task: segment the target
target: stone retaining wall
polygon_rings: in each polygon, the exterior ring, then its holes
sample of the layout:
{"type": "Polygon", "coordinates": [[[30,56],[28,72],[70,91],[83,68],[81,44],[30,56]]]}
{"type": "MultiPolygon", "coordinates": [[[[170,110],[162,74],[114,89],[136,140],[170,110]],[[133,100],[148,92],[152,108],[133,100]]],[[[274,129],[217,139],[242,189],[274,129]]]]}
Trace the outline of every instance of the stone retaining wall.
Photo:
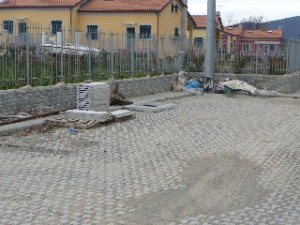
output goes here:
{"type": "MultiPolygon", "coordinates": [[[[33,114],[40,112],[58,111],[76,108],[76,85],[72,84],[67,85],[40,87],[8,90],[0,90],[0,116],[8,115],[12,115],[19,111],[25,112],[33,114]]],[[[111,88],[111,93],[118,93],[127,98],[138,96],[147,95],[171,90],[173,81],[177,79],[177,75],[170,76],[150,77],[128,80],[107,81],[111,88]]],[[[237,79],[245,81],[258,88],[277,91],[283,93],[292,93],[300,89],[300,76],[299,72],[294,74],[281,76],[266,76],[258,75],[216,74],[216,80],[227,77],[231,79],[237,79]]],[[[188,76],[195,77],[204,75],[197,73],[192,73],[188,76]]]]}
{"type": "Polygon", "coordinates": [[[107,83],[111,86],[111,92],[119,93],[120,94],[127,98],[130,98],[135,96],[139,96],[148,95],[161,92],[170,91],[172,87],[172,82],[176,80],[177,79],[177,75],[172,76],[168,75],[169,76],[150,77],[140,78],[129,80],[121,80],[110,82],[107,83]]]}
{"type": "MultiPolygon", "coordinates": [[[[76,84],[67,84],[69,85],[51,86],[43,87],[25,88],[6,90],[0,90],[0,116],[8,115],[12,115],[19,111],[34,114],[38,112],[46,112],[72,109],[76,108],[76,84]]],[[[159,77],[149,77],[137,79],[127,80],[110,81],[106,82],[111,86],[111,93],[117,92],[127,98],[138,96],[147,95],[160,92],[170,91],[172,86],[172,81],[178,77],[174,76],[161,76],[159,77]]]]}
{"type": "Polygon", "coordinates": [[[48,112],[53,111],[64,110],[76,107],[76,86],[72,85],[64,85],[60,86],[50,86],[44,87],[26,88],[6,90],[0,90],[0,116],[7,115],[13,115],[19,111],[34,114],[38,112],[48,112]]]}

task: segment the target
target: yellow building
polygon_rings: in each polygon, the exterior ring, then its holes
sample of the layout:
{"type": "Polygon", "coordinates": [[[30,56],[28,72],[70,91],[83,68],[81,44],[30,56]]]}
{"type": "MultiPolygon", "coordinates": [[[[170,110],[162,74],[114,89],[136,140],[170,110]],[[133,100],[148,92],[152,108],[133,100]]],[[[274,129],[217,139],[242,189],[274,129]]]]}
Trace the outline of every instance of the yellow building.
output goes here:
{"type": "MultiPolygon", "coordinates": [[[[207,17],[206,15],[192,15],[192,17],[195,22],[196,26],[193,27],[193,36],[194,46],[199,47],[204,47],[204,45],[206,37],[207,17]]],[[[215,27],[216,31],[216,39],[219,44],[220,39],[221,41],[222,35],[221,37],[224,28],[223,27],[222,20],[220,16],[218,14],[216,17],[215,27]]]]}
{"type": "Polygon", "coordinates": [[[31,1],[17,0],[5,0],[0,3],[0,24],[2,24],[2,29],[0,32],[5,31],[9,34],[21,35],[29,32],[31,33],[46,32],[49,34],[55,34],[60,31],[64,29],[71,29],[76,27],[77,17],[77,11],[80,5],[84,1],[76,0],[68,0],[64,1],[58,0],[53,0],[41,1],[35,0],[31,1]]]}
{"type": "MultiPolygon", "coordinates": [[[[91,30],[96,33],[102,31],[107,34],[108,31],[119,34],[118,37],[122,37],[126,40],[120,43],[128,44],[128,38],[132,37],[136,37],[139,39],[148,39],[153,36],[179,37],[185,35],[188,28],[186,24],[188,19],[187,14],[187,6],[182,0],[144,0],[142,4],[134,0],[116,0],[112,1],[100,0],[91,0],[81,5],[78,11],[78,27],[80,31],[87,32],[91,30]],[[186,19],[182,19],[184,15],[186,19]]],[[[97,39],[95,34],[92,39],[97,39]]]]}
{"type": "MultiPolygon", "coordinates": [[[[109,36],[109,33],[118,34],[118,39],[134,36],[140,39],[147,39],[154,35],[158,37],[163,35],[167,37],[192,37],[194,23],[187,11],[187,0],[144,0],[140,3],[135,0],[49,0],[43,1],[39,0],[5,0],[0,5],[0,25],[2,22],[2,31],[6,31],[6,33],[21,36],[26,33],[37,33],[39,37],[41,33],[48,37],[55,36],[58,43],[57,33],[61,35],[61,30],[66,42],[76,43],[81,44],[86,37],[90,37],[93,43],[101,40],[101,35],[109,36]]],[[[122,43],[126,43],[126,39],[122,43]]]]}

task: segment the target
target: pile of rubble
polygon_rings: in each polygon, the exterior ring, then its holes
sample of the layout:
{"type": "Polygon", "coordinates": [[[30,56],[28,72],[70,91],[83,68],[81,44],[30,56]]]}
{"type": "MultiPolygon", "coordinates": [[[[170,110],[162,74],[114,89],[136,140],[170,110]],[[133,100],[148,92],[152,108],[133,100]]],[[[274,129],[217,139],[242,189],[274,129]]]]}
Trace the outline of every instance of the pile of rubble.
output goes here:
{"type": "Polygon", "coordinates": [[[64,117],[51,119],[46,120],[46,124],[53,126],[65,127],[84,128],[86,129],[104,123],[129,119],[135,117],[135,112],[128,110],[118,110],[113,112],[109,112],[110,98],[110,88],[108,84],[100,82],[93,83],[82,83],[77,86],[77,109],[69,110],[66,111],[64,117]]]}
{"type": "Polygon", "coordinates": [[[263,96],[270,97],[275,97],[279,95],[279,93],[275,91],[271,91],[259,89],[251,85],[246,82],[238,80],[228,80],[228,79],[224,81],[220,81],[217,87],[216,92],[219,93],[227,93],[242,92],[247,93],[253,95],[263,96]]]}

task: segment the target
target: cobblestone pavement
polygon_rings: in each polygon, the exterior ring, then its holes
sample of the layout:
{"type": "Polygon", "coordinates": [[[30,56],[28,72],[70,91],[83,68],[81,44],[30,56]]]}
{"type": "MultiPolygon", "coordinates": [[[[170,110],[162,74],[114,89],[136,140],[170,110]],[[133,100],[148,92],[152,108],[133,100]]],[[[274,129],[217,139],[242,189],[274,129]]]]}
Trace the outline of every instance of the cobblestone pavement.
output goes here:
{"type": "Polygon", "coordinates": [[[57,129],[23,135],[0,137],[0,224],[101,224],[133,225],[142,224],[207,224],[273,224],[277,225],[300,224],[300,100],[260,98],[244,96],[204,95],[172,100],[177,106],[172,110],[153,114],[138,113],[136,119],[120,123],[115,123],[89,130],[81,130],[76,134],[69,134],[66,129],[57,129]]]}

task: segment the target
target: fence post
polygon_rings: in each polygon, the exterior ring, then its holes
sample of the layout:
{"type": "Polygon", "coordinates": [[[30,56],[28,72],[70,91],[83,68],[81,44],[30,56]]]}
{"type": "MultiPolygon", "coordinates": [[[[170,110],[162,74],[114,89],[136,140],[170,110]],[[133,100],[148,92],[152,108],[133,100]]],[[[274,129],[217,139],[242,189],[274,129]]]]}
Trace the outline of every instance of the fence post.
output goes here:
{"type": "Polygon", "coordinates": [[[154,37],[154,40],[152,44],[153,45],[152,49],[153,47],[153,58],[151,59],[152,63],[152,72],[154,69],[157,73],[159,70],[159,55],[158,51],[159,45],[159,38],[156,34],[154,37]]]}
{"type": "Polygon", "coordinates": [[[130,60],[131,58],[130,63],[131,78],[133,78],[134,74],[134,37],[132,37],[134,36],[130,37],[130,60]]]}
{"type": "Polygon", "coordinates": [[[287,54],[286,52],[287,56],[286,70],[286,74],[288,74],[289,70],[290,56],[290,40],[288,40],[287,47],[287,54]]]}
{"type": "Polygon", "coordinates": [[[27,31],[25,35],[27,36],[25,36],[26,38],[26,75],[27,85],[31,84],[30,83],[30,61],[29,56],[30,58],[29,49],[30,45],[29,41],[30,43],[29,36],[29,32],[27,31]]]}
{"type": "Polygon", "coordinates": [[[110,56],[111,66],[110,64],[111,68],[110,68],[111,70],[112,77],[114,80],[114,64],[113,49],[113,35],[115,34],[111,33],[110,36],[111,53],[110,56]]]}
{"type": "Polygon", "coordinates": [[[90,80],[91,78],[91,32],[88,32],[88,76],[90,80]]]}
{"type": "Polygon", "coordinates": [[[162,59],[162,64],[161,69],[162,75],[164,75],[165,69],[165,40],[163,36],[161,38],[161,45],[162,59]]]}
{"type": "Polygon", "coordinates": [[[148,40],[148,44],[147,59],[147,75],[150,75],[150,54],[151,42],[151,38],[147,39],[148,40]]]}
{"type": "Polygon", "coordinates": [[[61,75],[61,81],[64,81],[64,69],[63,65],[64,67],[63,63],[64,65],[63,58],[63,49],[64,51],[63,46],[64,43],[62,42],[64,41],[63,36],[64,32],[62,30],[61,32],[60,42],[61,48],[61,72],[60,77],[61,75]]]}
{"type": "MultiPolygon", "coordinates": [[[[220,47],[220,52],[221,50],[220,57],[220,62],[218,62],[218,52],[219,52],[218,50],[216,55],[217,55],[216,59],[217,57],[217,63],[218,63],[220,67],[220,71],[223,75],[224,71],[225,57],[225,52],[223,48],[224,46],[223,47],[223,42],[221,39],[219,43],[220,47]]],[[[217,43],[218,45],[218,40],[217,43]]]]}
{"type": "Polygon", "coordinates": [[[258,49],[259,51],[258,46],[258,44],[256,44],[256,74],[258,74],[258,63],[259,53],[258,49]]]}

